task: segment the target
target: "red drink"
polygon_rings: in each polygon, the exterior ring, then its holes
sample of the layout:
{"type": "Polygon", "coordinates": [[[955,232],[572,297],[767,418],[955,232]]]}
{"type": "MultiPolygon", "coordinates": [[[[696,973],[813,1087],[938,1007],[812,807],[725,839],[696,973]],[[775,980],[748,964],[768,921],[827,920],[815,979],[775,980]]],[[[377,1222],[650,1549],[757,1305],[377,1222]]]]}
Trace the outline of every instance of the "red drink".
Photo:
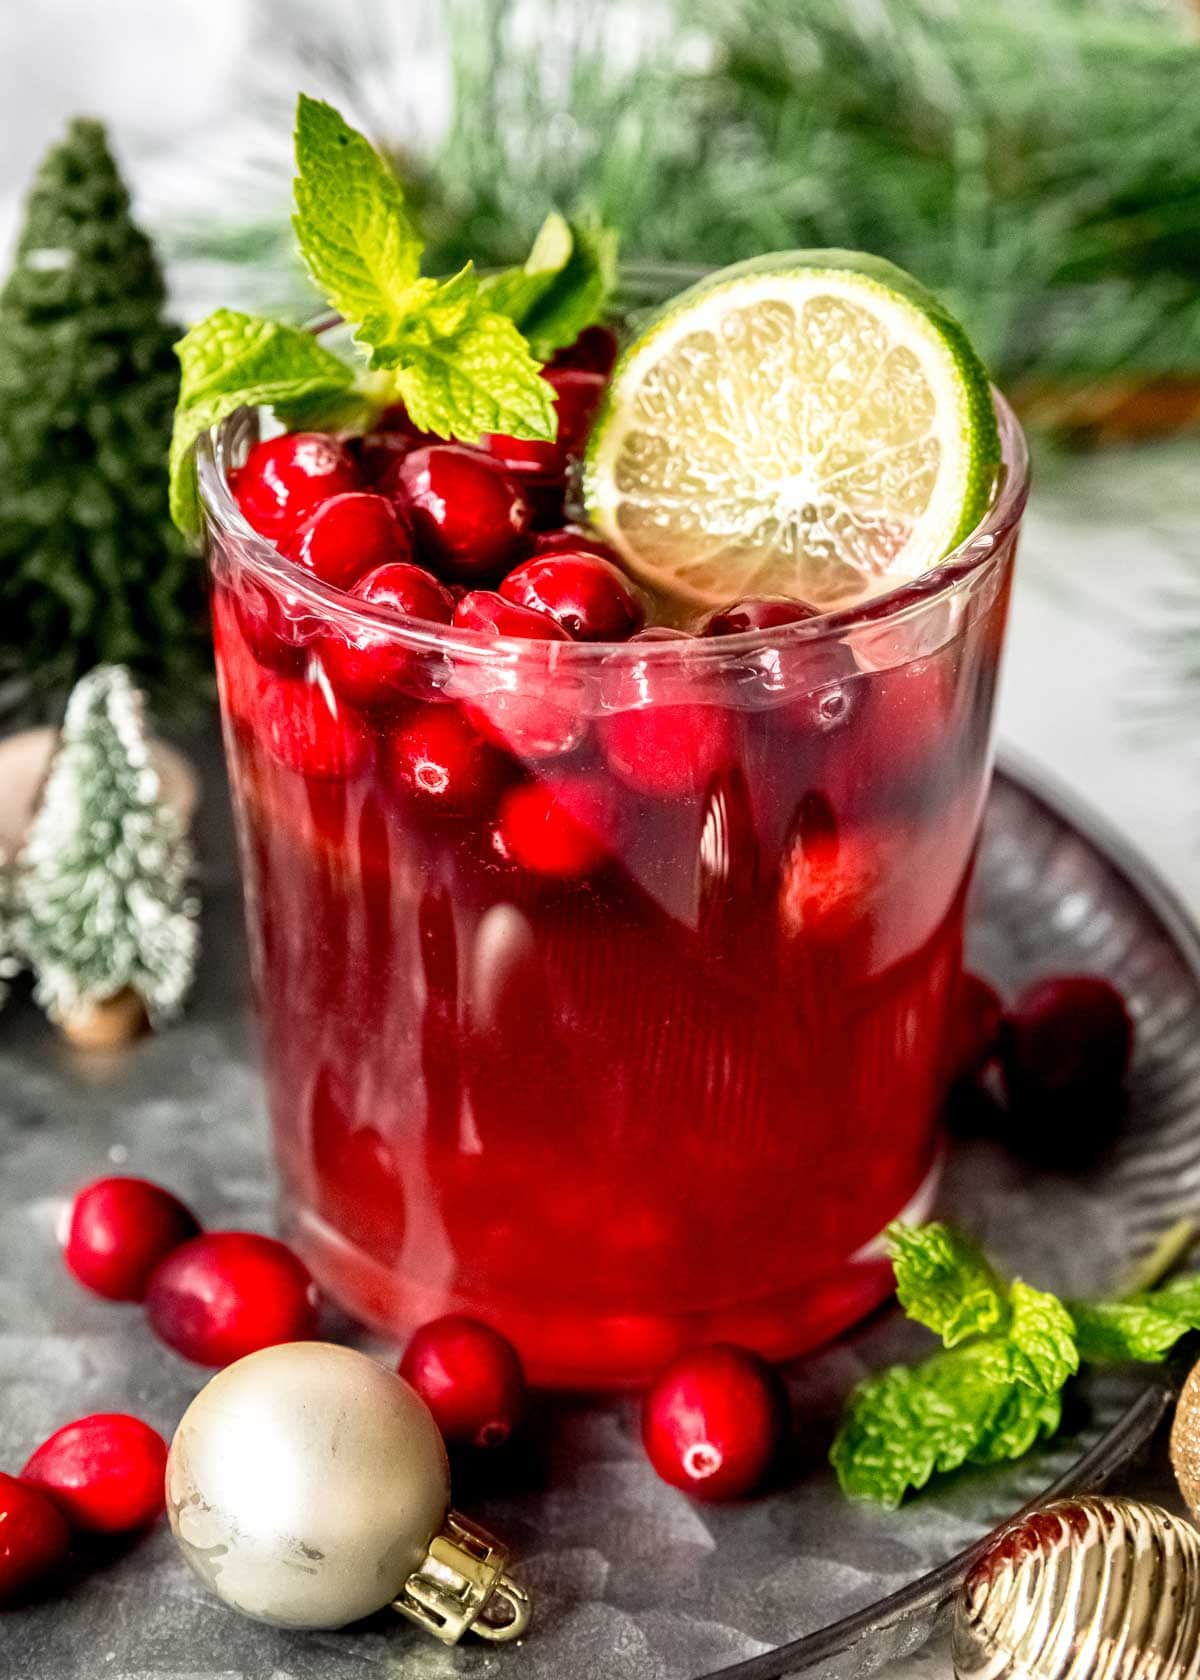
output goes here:
{"type": "Polygon", "coordinates": [[[233,524],[228,494],[210,474],[214,611],[228,749],[242,839],[253,963],[289,1230],[321,1281],[356,1314],[397,1334],[448,1310],[473,1312],[512,1338],[535,1381],[585,1386],[641,1382],[687,1343],[728,1339],[781,1359],[833,1336],[887,1295],[891,1272],[872,1245],[888,1221],[929,1197],[935,1180],[949,1013],[961,967],[963,909],[989,769],[990,718],[1024,478],[1018,430],[1004,413],[1009,484],[980,532],[925,583],[853,613],[716,640],[497,643],[477,634],[390,617],[304,576],[233,524]],[[330,680],[339,645],[387,647],[389,683],[377,709],[349,704],[330,680]]]}

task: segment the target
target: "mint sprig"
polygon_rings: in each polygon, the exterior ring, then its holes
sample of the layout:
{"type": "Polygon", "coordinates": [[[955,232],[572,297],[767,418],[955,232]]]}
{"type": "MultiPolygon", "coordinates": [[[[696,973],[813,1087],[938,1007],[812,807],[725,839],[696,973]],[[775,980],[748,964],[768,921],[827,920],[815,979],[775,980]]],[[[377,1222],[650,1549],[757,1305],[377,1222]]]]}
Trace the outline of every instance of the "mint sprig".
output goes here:
{"type": "Polygon", "coordinates": [[[313,282],[333,309],[359,326],[364,341],[372,346],[388,338],[413,306],[413,289],[419,277],[423,242],[406,209],[403,191],[395,172],[364,136],[352,128],[330,104],[299,94],[295,131],[294,229],[301,254],[313,282]]]}
{"type": "Polygon", "coordinates": [[[585,328],[604,317],[617,284],[617,232],[604,226],[595,215],[585,212],[569,223],[553,212],[543,224],[523,267],[507,270],[484,281],[492,306],[510,316],[529,341],[537,358],[547,361],[555,351],[572,343],[585,328]]]}
{"type": "Polygon", "coordinates": [[[418,428],[473,444],[489,431],[551,441],[557,428],[553,389],[540,377],[542,360],[596,319],[607,305],[615,275],[615,236],[593,221],[569,224],[558,214],[548,217],[523,267],[482,280],[470,264],[446,280],[420,274],[423,241],[406,205],[402,186],[387,161],[329,105],[301,94],[297,107],[294,233],[307,269],[326,302],[352,325],[363,359],[355,365],[321,348],[308,332],[223,309],[192,329],[177,346],[182,374],[171,454],[171,502],[174,521],[190,535],[200,526],[191,455],[198,435],[243,406],[268,406],[288,426],[365,424],[381,408],[402,400],[418,428]]]}
{"type": "Polygon", "coordinates": [[[899,1298],[909,1316],[941,1336],[946,1349],[916,1366],[896,1366],[861,1383],[850,1395],[830,1457],[844,1493],[895,1509],[908,1491],[923,1487],[935,1473],[1018,1458],[1060,1427],[1063,1388],[1084,1362],[1160,1361],[1184,1334],[1200,1328],[1200,1276],[1187,1276],[1119,1301],[1068,1304],[1017,1279],[1008,1284],[968,1238],[936,1221],[920,1228],[893,1224],[888,1233],[899,1298]]]}

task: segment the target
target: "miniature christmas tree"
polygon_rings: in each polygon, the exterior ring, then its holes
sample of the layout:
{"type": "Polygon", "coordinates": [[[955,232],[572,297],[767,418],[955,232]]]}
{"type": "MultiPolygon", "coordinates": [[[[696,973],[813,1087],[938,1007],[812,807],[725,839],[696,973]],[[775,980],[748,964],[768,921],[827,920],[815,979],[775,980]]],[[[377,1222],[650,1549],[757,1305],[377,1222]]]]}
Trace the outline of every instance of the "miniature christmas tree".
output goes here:
{"type": "Polygon", "coordinates": [[[160,779],[151,762],[141,695],[122,666],[100,666],[81,680],[71,694],[61,737],[38,813],[17,862],[14,944],[36,974],[36,996],[54,1019],[69,1028],[99,1006],[134,995],[154,1022],[168,1019],[178,1011],[192,979],[197,946],[196,904],[188,889],[194,861],[182,817],[161,799],[160,779]]]}
{"type": "Polygon", "coordinates": [[[98,122],[75,120],[64,141],[49,152],[32,186],[13,270],[0,293],[0,673],[22,673],[39,692],[64,690],[97,661],[126,662],[174,702],[194,697],[203,667],[201,592],[197,561],[187,553],[167,514],[167,456],[179,373],[171,346],[177,330],[163,317],[164,282],[151,245],[131,220],[126,193],[98,122]]]}

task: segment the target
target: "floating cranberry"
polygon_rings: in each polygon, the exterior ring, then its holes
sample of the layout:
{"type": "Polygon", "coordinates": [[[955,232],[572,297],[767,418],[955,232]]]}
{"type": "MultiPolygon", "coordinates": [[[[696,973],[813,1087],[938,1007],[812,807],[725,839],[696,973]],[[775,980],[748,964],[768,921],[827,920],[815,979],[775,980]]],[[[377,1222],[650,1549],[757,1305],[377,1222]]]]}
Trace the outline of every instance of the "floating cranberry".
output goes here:
{"type": "Polygon", "coordinates": [[[22,1479],[41,1487],[77,1531],[110,1535],[132,1532],[145,1527],[163,1511],[167,1444],[159,1433],[138,1418],[126,1414],[104,1413],[87,1416],[58,1429],[32,1454],[22,1473],[22,1479]]]}
{"type": "Polygon", "coordinates": [[[618,558],[613,549],[583,526],[569,524],[560,527],[534,533],[532,539],[534,556],[542,556],[565,553],[572,554],[589,554],[617,564],[618,558]]]}
{"type": "Polygon", "coordinates": [[[561,552],[536,556],[519,564],[500,584],[501,596],[553,619],[572,638],[579,641],[625,641],[643,626],[645,608],[626,575],[610,562],[585,552],[561,552]]]}
{"type": "Polygon", "coordinates": [[[570,640],[568,632],[547,614],[511,600],[494,591],[474,590],[465,594],[456,604],[453,621],[456,627],[482,632],[497,638],[502,637],[538,640],[570,640]]]}
{"type": "Polygon", "coordinates": [[[388,744],[388,761],[392,779],[405,793],[432,811],[455,817],[482,815],[492,808],[505,779],[506,765],[502,755],[483,739],[457,707],[439,704],[425,706],[392,736],[388,744]]]}
{"type": "Polygon", "coordinates": [[[785,597],[747,597],[715,611],[703,620],[698,633],[706,637],[721,637],[771,629],[819,617],[817,611],[804,603],[785,597]]]}
{"type": "Polygon", "coordinates": [[[845,935],[869,910],[883,870],[878,847],[866,834],[840,826],[825,795],[813,789],[801,801],[784,848],[778,898],[780,921],[784,932],[791,938],[834,939],[845,935]]]}
{"type": "Polygon", "coordinates": [[[714,774],[728,761],[733,749],[733,721],[729,712],[721,707],[687,702],[676,704],[655,704],[611,714],[601,720],[598,730],[609,765],[620,778],[636,790],[665,800],[700,793],[714,774]]]}
{"type": "Polygon", "coordinates": [[[328,498],[298,526],[284,544],[287,553],[321,580],[335,588],[349,591],[365,573],[386,565],[408,562],[412,556],[408,534],[391,498],[360,490],[328,498]]]}
{"type": "Polygon", "coordinates": [[[64,1562],[70,1547],[70,1532],[66,1521],[59,1509],[38,1487],[0,1471],[0,1602],[12,1599],[41,1582],[64,1562]]]}
{"type": "Polygon", "coordinates": [[[235,617],[241,634],[256,661],[268,669],[286,675],[299,676],[307,662],[307,649],[300,639],[298,623],[286,615],[278,598],[272,591],[246,579],[232,594],[235,617]]]}
{"type": "Polygon", "coordinates": [[[275,759],[287,769],[317,780],[350,778],[363,767],[370,749],[370,740],[362,717],[316,682],[264,677],[255,691],[251,720],[257,736],[275,759]]]}
{"type": "Polygon", "coordinates": [[[532,873],[562,879],[577,879],[591,874],[609,855],[614,820],[610,785],[601,777],[583,776],[534,781],[514,787],[503,798],[497,825],[498,848],[503,856],[532,873]]]}
{"type": "Polygon", "coordinates": [[[584,370],[606,376],[610,375],[617,359],[619,344],[616,333],[609,327],[597,323],[584,329],[572,344],[557,351],[550,362],[551,369],[572,368],[584,370]]]}
{"type": "Polygon", "coordinates": [[[185,1357],[202,1365],[223,1366],[262,1348],[313,1336],[317,1323],[317,1295],[308,1270],[286,1246],[272,1238],[242,1231],[203,1234],[173,1251],[151,1276],[145,1298],[147,1317],[157,1336],[185,1357]]]}
{"type": "Polygon", "coordinates": [[[1091,975],[1070,975],[1041,980],[1024,991],[1006,1017],[1002,1034],[1001,1059],[1010,1102],[1015,1107],[1081,1097],[1114,1095],[1119,1093],[1128,1069],[1133,1045],[1133,1024],[1120,993],[1105,979],[1091,975]]]}
{"type": "Polygon", "coordinates": [[[423,556],[446,578],[471,582],[498,574],[522,550],[531,519],[530,506],[512,478],[495,460],[480,452],[460,445],[441,444],[415,450],[399,461],[384,479],[384,486],[406,511],[423,556]]]}
{"type": "MultiPolygon", "coordinates": [[[[336,691],[353,704],[368,710],[391,704],[411,691],[422,662],[422,650],[406,644],[399,626],[394,629],[362,624],[353,627],[350,639],[332,632],[321,639],[320,651],[323,664],[336,691]]],[[[427,570],[411,564],[399,562],[378,567],[356,582],[351,594],[358,599],[431,623],[449,624],[454,612],[454,597],[427,570]]]]}
{"type": "Polygon", "coordinates": [[[645,1450],[660,1478],[700,1499],[720,1500],[744,1497],[762,1483],[785,1438],[787,1418],[786,1394],[776,1372],[758,1356],[733,1345],[718,1344],[682,1354],[657,1378],[644,1399],[642,1434],[645,1450]]]}
{"type": "Polygon", "coordinates": [[[561,477],[585,441],[604,392],[605,380],[602,375],[576,368],[547,368],[542,375],[554,389],[558,433],[553,441],[522,439],[504,434],[489,434],[484,437],[483,447],[514,474],[552,478],[561,477]]]}
{"type": "Polygon", "coordinates": [[[353,440],[353,446],[366,476],[372,484],[381,482],[400,459],[418,448],[437,443],[437,437],[416,427],[403,404],[396,404],[386,410],[378,417],[372,430],[359,439],[353,440]]]}
{"type": "Polygon", "coordinates": [[[400,1375],[414,1387],[429,1407],[447,1443],[485,1448],[500,1447],[510,1438],[523,1417],[527,1403],[526,1384],[520,1359],[510,1342],[495,1329],[467,1316],[454,1314],[433,1321],[416,1330],[399,1365],[400,1375]]]}
{"type": "Polygon", "coordinates": [[[348,447],[335,438],[320,433],[298,432],[260,441],[251,448],[243,466],[230,475],[230,484],[241,511],[252,527],[263,536],[274,539],[285,537],[323,500],[360,488],[360,472],[348,447]]]}
{"type": "Polygon", "coordinates": [[[997,1052],[1000,1042],[1004,1006],[995,988],[983,978],[964,971],[960,980],[950,1033],[950,1064],[953,1078],[970,1079],[981,1071],[997,1052]]]}
{"type": "Polygon", "coordinates": [[[65,1264],[81,1284],[107,1299],[137,1301],[143,1298],[148,1277],[160,1261],[173,1249],[198,1234],[200,1225],[189,1209],[169,1191],[137,1177],[108,1177],[90,1183],[77,1194],[72,1204],[64,1249],[65,1264]]]}

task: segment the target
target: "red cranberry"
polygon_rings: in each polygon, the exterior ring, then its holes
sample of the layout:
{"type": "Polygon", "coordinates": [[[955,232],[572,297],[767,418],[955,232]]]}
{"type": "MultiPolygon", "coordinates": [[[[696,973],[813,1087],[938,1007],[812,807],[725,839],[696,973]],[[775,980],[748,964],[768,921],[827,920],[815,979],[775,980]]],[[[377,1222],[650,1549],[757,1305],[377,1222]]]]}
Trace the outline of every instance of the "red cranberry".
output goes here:
{"type": "Polygon", "coordinates": [[[533,873],[563,879],[579,878],[590,874],[608,857],[613,825],[611,789],[604,780],[590,775],[547,781],[534,781],[511,788],[502,801],[497,827],[498,848],[505,857],[533,873]]]}
{"type": "Polygon", "coordinates": [[[65,1264],[81,1284],[107,1299],[141,1301],[151,1272],[171,1250],[198,1234],[200,1225],[189,1209],[166,1189],[136,1177],[109,1177],[92,1182],[79,1192],[72,1203],[64,1249],[65,1264]]]}
{"type": "Polygon", "coordinates": [[[404,792],[430,809],[451,816],[482,815],[492,808],[503,784],[506,768],[504,758],[476,732],[458,707],[440,704],[425,706],[392,737],[388,744],[388,760],[393,780],[404,792]]]}
{"type": "Polygon", "coordinates": [[[399,1367],[400,1375],[414,1387],[429,1407],[446,1442],[492,1449],[505,1443],[521,1421],[527,1402],[525,1378],[519,1357],[508,1339],[486,1324],[463,1315],[449,1315],[421,1326],[411,1339],[399,1367]]]}
{"type": "Polygon", "coordinates": [[[284,675],[299,676],[304,669],[307,659],[307,649],[299,638],[299,625],[285,614],[279,599],[272,591],[246,579],[232,594],[233,606],[239,630],[256,661],[266,668],[284,675]]]}
{"type": "MultiPolygon", "coordinates": [[[[336,691],[353,704],[368,709],[390,704],[411,691],[422,661],[421,651],[405,644],[398,626],[393,631],[363,624],[354,628],[351,641],[331,632],[320,643],[321,660],[336,691]]],[[[378,567],[359,580],[351,593],[358,599],[431,623],[449,624],[453,616],[454,596],[429,573],[418,566],[400,562],[378,567]]]]}
{"type": "Polygon", "coordinates": [[[877,849],[865,834],[844,830],[837,822],[826,796],[813,790],[803,797],[784,850],[778,899],[781,924],[786,934],[793,938],[833,939],[842,936],[864,917],[880,879],[881,865],[877,849]]]}
{"type": "Polygon", "coordinates": [[[364,721],[351,707],[341,704],[318,682],[263,678],[255,692],[251,720],[256,733],[272,756],[287,769],[317,780],[350,778],[364,766],[371,745],[364,721]]]}
{"type": "Polygon", "coordinates": [[[312,1337],[317,1327],[317,1296],[309,1271],[285,1245],[271,1238],[246,1232],[217,1232],[199,1236],[171,1253],[150,1277],[145,1300],[148,1321],[159,1338],[191,1361],[220,1367],[267,1346],[312,1337]]]}
{"type": "Polygon", "coordinates": [[[50,1497],[77,1531],[109,1535],[131,1532],[145,1527],[163,1511],[167,1446],[161,1434],[139,1419],[125,1414],[94,1414],[69,1423],[50,1436],[30,1457],[21,1478],[37,1485],[50,1497]]]}
{"type": "Polygon", "coordinates": [[[514,559],[523,547],[531,516],[528,503],[512,478],[489,456],[459,445],[442,444],[416,450],[397,463],[383,483],[408,514],[417,543],[438,572],[450,579],[470,582],[495,575],[514,559]]]}
{"type": "MultiPolygon", "coordinates": [[[[568,702],[564,680],[554,681],[547,665],[538,671],[508,669],[491,673],[480,670],[479,677],[485,691],[464,707],[473,723],[485,737],[520,758],[530,759],[557,756],[574,749],[586,732],[586,721],[579,709],[568,702]]],[[[493,636],[539,641],[568,641],[567,633],[549,616],[509,601],[493,591],[471,591],[457,603],[454,624],[493,636]]]]}
{"type": "Polygon", "coordinates": [[[733,749],[733,723],[727,709],[694,703],[656,704],[615,713],[600,720],[599,734],[609,765],[620,778],[636,790],[665,800],[700,793],[714,774],[728,761],[733,749]]]}
{"type": "Polygon", "coordinates": [[[251,449],[243,466],[230,476],[230,484],[241,511],[252,527],[263,536],[277,540],[291,532],[320,502],[360,488],[360,474],[349,448],[337,439],[321,433],[297,432],[258,442],[251,449]]]}
{"type": "Polygon", "coordinates": [[[593,372],[606,377],[611,374],[617,358],[619,347],[617,336],[611,328],[598,323],[584,329],[572,344],[557,351],[550,362],[551,369],[572,368],[593,372]]]}
{"type": "Polygon", "coordinates": [[[996,1053],[999,1047],[1003,1014],[1003,1004],[997,991],[983,977],[965,971],[961,976],[950,1034],[950,1062],[952,1077],[956,1079],[970,1079],[981,1071],[996,1053]]]}
{"type": "Polygon", "coordinates": [[[0,1471],[0,1602],[14,1598],[43,1580],[62,1564],[70,1548],[70,1533],[66,1520],[56,1506],[37,1487],[0,1471]]]}
{"type": "Polygon", "coordinates": [[[707,637],[720,637],[770,629],[819,617],[817,611],[804,603],[785,597],[747,597],[715,611],[703,620],[698,633],[707,637]]]}
{"type": "Polygon", "coordinates": [[[1006,1016],[1002,1038],[1002,1063],[1011,1102],[1015,1105],[1119,1091],[1128,1069],[1133,1043],[1133,1026],[1122,997],[1107,980],[1090,974],[1050,978],[1029,986],[1006,1016]]]}
{"type": "Polygon", "coordinates": [[[327,499],[284,542],[286,552],[321,580],[338,589],[350,590],[365,573],[385,565],[408,562],[412,556],[408,535],[393,502],[386,496],[357,490],[327,499]]]}
{"type": "Polygon", "coordinates": [[[558,554],[588,554],[618,564],[618,557],[612,548],[582,526],[569,524],[561,527],[534,533],[532,540],[535,556],[558,554]]]}
{"type": "Polygon", "coordinates": [[[585,441],[604,392],[605,380],[602,375],[574,368],[547,368],[542,375],[554,388],[558,427],[554,441],[521,439],[504,434],[486,434],[482,445],[511,472],[551,478],[562,476],[585,441]]]}
{"type": "Polygon", "coordinates": [[[643,1442],[650,1461],[662,1479],[698,1498],[716,1500],[743,1497],[760,1485],[782,1445],[786,1429],[787,1401],[780,1379],[768,1364],[756,1355],[733,1345],[713,1345],[681,1355],[657,1378],[644,1399],[643,1442]]]}
{"type": "Polygon", "coordinates": [[[396,404],[386,410],[377,418],[373,430],[353,442],[363,470],[371,483],[379,483],[401,458],[418,448],[437,443],[437,435],[420,430],[414,425],[403,404],[396,404]]]}
{"type": "Polygon", "coordinates": [[[495,638],[504,637],[539,640],[570,640],[568,632],[546,613],[515,602],[494,591],[475,590],[467,593],[456,603],[453,621],[456,627],[483,632],[495,638]]]}
{"type": "Polygon", "coordinates": [[[553,619],[572,638],[579,641],[624,641],[641,628],[646,614],[642,603],[627,577],[612,563],[585,552],[565,552],[547,556],[536,556],[519,564],[500,584],[501,596],[553,619]]]}

